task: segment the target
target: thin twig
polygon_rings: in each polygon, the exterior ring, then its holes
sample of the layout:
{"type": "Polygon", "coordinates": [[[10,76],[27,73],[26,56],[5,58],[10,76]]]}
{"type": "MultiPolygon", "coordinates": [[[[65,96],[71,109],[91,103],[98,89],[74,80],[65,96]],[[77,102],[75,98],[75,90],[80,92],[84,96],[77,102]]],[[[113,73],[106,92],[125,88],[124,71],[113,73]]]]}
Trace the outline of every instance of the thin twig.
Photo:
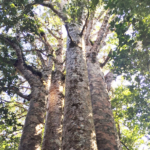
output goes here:
{"type": "Polygon", "coordinates": [[[128,150],[131,150],[124,144],[121,140],[121,144],[128,150]]]}

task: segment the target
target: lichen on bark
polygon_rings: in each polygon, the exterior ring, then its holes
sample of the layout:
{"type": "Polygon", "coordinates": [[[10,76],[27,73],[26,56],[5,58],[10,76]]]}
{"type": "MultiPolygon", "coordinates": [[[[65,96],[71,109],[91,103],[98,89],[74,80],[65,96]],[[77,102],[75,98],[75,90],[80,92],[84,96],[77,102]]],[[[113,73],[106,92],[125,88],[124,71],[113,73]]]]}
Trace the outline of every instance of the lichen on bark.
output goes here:
{"type": "Polygon", "coordinates": [[[62,149],[65,150],[83,150],[81,149],[88,150],[97,150],[97,148],[95,136],[95,129],[93,121],[92,109],[91,102],[90,92],[88,82],[88,77],[87,70],[85,53],[84,44],[82,39],[83,38],[79,36],[79,29],[78,25],[70,25],[68,30],[70,35],[73,40],[72,42],[68,37],[67,55],[66,70],[66,82],[65,101],[64,112],[63,133],[63,142],[62,149]],[[73,46],[71,42],[75,43],[73,46]]]}

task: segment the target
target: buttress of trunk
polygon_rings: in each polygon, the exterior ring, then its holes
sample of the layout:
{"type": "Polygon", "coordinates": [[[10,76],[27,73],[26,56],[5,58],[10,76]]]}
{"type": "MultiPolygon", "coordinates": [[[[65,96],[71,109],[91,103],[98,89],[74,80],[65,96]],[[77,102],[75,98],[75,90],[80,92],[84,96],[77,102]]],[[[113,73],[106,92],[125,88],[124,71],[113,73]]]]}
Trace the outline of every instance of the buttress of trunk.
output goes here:
{"type": "Polygon", "coordinates": [[[18,150],[40,150],[40,146],[42,137],[42,130],[44,125],[45,109],[47,94],[45,88],[46,87],[42,85],[42,82],[41,85],[36,86],[35,85],[33,89],[32,87],[32,92],[31,96],[30,105],[28,111],[27,118],[26,116],[25,124],[24,126],[22,135],[19,148],[18,150]]]}
{"type": "Polygon", "coordinates": [[[63,87],[61,84],[61,72],[57,71],[56,71],[52,73],[51,85],[48,103],[48,105],[46,117],[45,128],[43,142],[42,146],[42,150],[59,150],[61,149],[62,141],[62,121],[63,109],[62,111],[63,103],[63,92],[62,94],[63,87]]]}
{"type": "Polygon", "coordinates": [[[104,81],[104,76],[100,69],[99,63],[95,55],[95,58],[93,58],[92,52],[87,58],[88,74],[90,85],[91,96],[93,111],[93,115],[96,133],[96,138],[97,142],[98,150],[118,150],[120,149],[119,140],[118,138],[116,129],[110,103],[108,93],[106,89],[106,85],[104,81]]]}
{"type": "Polygon", "coordinates": [[[93,119],[91,102],[91,98],[90,94],[88,77],[87,70],[86,62],[83,45],[81,37],[79,35],[78,27],[70,25],[68,29],[70,35],[69,35],[72,39],[72,41],[68,39],[67,55],[66,70],[65,101],[64,112],[63,133],[62,149],[65,150],[97,150],[96,140],[95,135],[95,129],[93,119]]]}

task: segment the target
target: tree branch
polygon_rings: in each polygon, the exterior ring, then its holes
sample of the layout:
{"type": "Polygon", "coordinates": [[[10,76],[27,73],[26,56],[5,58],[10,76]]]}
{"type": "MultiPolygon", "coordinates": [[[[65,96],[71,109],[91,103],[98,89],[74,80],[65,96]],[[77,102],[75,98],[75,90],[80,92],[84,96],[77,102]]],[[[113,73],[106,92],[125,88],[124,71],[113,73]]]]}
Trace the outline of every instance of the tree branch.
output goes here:
{"type": "Polygon", "coordinates": [[[84,32],[86,26],[87,26],[89,15],[89,11],[88,9],[87,19],[86,17],[85,23],[80,34],[80,36],[82,36],[84,32]]]}
{"type": "Polygon", "coordinates": [[[41,62],[43,67],[45,67],[46,66],[45,61],[42,56],[40,52],[38,51],[36,51],[37,55],[41,62]]]}
{"type": "Polygon", "coordinates": [[[47,55],[52,54],[54,50],[53,49],[51,45],[49,43],[45,34],[45,33],[41,36],[44,38],[44,42],[47,53],[47,55]]]}
{"type": "Polygon", "coordinates": [[[15,93],[16,94],[21,97],[28,100],[29,102],[30,100],[30,93],[29,95],[25,95],[21,92],[19,90],[17,87],[16,87],[13,86],[9,88],[12,89],[15,93]]]}
{"type": "Polygon", "coordinates": [[[9,37],[3,36],[5,35],[0,34],[0,39],[4,41],[4,42],[10,46],[16,51],[17,59],[17,60],[14,65],[24,77],[31,85],[36,84],[38,83],[36,82],[40,82],[41,83],[39,79],[40,76],[40,79],[42,75],[40,71],[38,71],[34,70],[32,66],[28,66],[25,62],[23,56],[22,50],[20,46],[18,45],[20,44],[15,41],[16,40],[12,41],[9,37]],[[33,80],[34,79],[36,80],[33,80]]]}
{"type": "Polygon", "coordinates": [[[100,67],[103,68],[110,59],[110,56],[112,52],[112,51],[111,49],[107,57],[103,63],[100,63],[100,67]]]}
{"type": "Polygon", "coordinates": [[[129,149],[127,149],[129,148],[121,141],[121,143],[127,150],[131,150],[129,149]]]}
{"type": "Polygon", "coordinates": [[[14,106],[24,109],[24,112],[27,112],[27,109],[22,106],[15,104],[14,105],[14,106]]]}
{"type": "Polygon", "coordinates": [[[94,43],[92,50],[96,52],[98,52],[98,50],[97,50],[99,46],[101,41],[102,41],[104,33],[105,33],[107,24],[108,23],[109,15],[108,13],[110,12],[108,10],[105,16],[101,27],[99,31],[98,32],[97,38],[95,42],[94,43]]]}
{"type": "Polygon", "coordinates": [[[0,34],[0,39],[2,39],[5,43],[10,45],[16,52],[17,58],[19,59],[17,59],[19,63],[25,63],[23,57],[23,56],[20,46],[19,46],[13,41],[9,38],[4,36],[5,35],[0,34]]]}
{"type": "MultiPolygon", "coordinates": [[[[21,116],[15,119],[17,119],[18,120],[22,118],[27,116],[28,115],[25,115],[21,116]]],[[[26,111],[27,111],[27,110],[26,109],[26,111]]]]}
{"type": "Polygon", "coordinates": [[[97,35],[98,32],[97,32],[90,36],[91,31],[93,26],[95,26],[97,22],[102,16],[103,15],[105,11],[101,11],[101,12],[97,18],[96,19],[97,21],[94,22],[93,19],[94,21],[93,17],[94,19],[95,12],[93,12],[93,14],[91,16],[87,26],[86,38],[84,39],[86,39],[86,43],[88,43],[90,37],[91,39],[92,37],[97,35]]]}
{"type": "Polygon", "coordinates": [[[46,56],[47,56],[47,55],[43,53],[47,50],[40,50],[36,49],[32,49],[30,50],[23,50],[23,52],[34,52],[35,51],[41,53],[46,56]]]}
{"type": "Polygon", "coordinates": [[[65,26],[68,36],[71,42],[74,43],[74,42],[71,37],[69,31],[67,23],[66,22],[65,26]]]}
{"type": "Polygon", "coordinates": [[[43,21],[37,20],[41,22],[40,23],[44,26],[45,26],[45,27],[52,36],[58,40],[62,38],[57,37],[46,25],[42,22],[43,21]]]}
{"type": "MultiPolygon", "coordinates": [[[[8,103],[16,103],[21,105],[25,105],[27,107],[29,106],[24,103],[19,102],[15,101],[8,101],[1,98],[0,97],[0,101],[8,103]]],[[[25,111],[27,110],[25,109],[24,107],[25,111]]]]}
{"type": "Polygon", "coordinates": [[[47,28],[48,32],[55,38],[58,40],[62,38],[57,37],[51,30],[47,28]]]}
{"type": "Polygon", "coordinates": [[[29,102],[30,100],[30,93],[29,95],[25,95],[19,91],[20,90],[16,87],[12,86],[7,88],[5,87],[3,87],[2,90],[5,91],[8,89],[12,90],[12,92],[23,98],[28,100],[29,102]]]}
{"type": "Polygon", "coordinates": [[[95,12],[93,12],[90,17],[90,18],[87,23],[87,27],[86,31],[87,29],[85,37],[86,45],[88,44],[91,32],[93,25],[93,18],[95,14],[95,12]]]}
{"type": "Polygon", "coordinates": [[[67,16],[62,12],[61,12],[54,8],[53,4],[49,2],[45,2],[47,1],[40,3],[39,4],[41,5],[49,8],[60,18],[65,22],[67,21],[67,16]]]}
{"type": "Polygon", "coordinates": [[[101,11],[101,12],[97,18],[94,19],[98,20],[94,22],[96,23],[92,24],[94,25],[98,22],[97,21],[99,21],[101,17],[102,17],[105,12],[106,11],[101,11]]]}

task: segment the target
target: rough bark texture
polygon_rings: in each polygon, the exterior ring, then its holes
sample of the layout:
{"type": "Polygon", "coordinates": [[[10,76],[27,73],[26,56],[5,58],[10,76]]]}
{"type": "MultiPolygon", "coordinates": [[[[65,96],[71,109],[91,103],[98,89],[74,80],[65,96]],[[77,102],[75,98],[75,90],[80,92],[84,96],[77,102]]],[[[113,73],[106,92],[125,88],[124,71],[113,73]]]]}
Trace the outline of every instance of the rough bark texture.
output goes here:
{"type": "Polygon", "coordinates": [[[66,70],[67,73],[66,78],[65,102],[64,111],[63,134],[63,142],[62,149],[65,150],[97,150],[97,148],[95,136],[95,129],[93,121],[92,109],[91,102],[90,92],[88,83],[88,76],[87,71],[86,60],[84,52],[84,44],[82,43],[82,39],[79,34],[79,29],[77,25],[73,24],[68,26],[68,33],[71,40],[69,38],[68,40],[66,70]]]}
{"type": "Polygon", "coordinates": [[[61,146],[61,144],[62,138],[61,140],[62,134],[62,109],[63,97],[62,92],[63,88],[61,84],[61,76],[60,72],[54,72],[52,75],[52,79],[50,91],[50,95],[48,103],[48,109],[46,117],[45,130],[43,141],[42,150],[60,150],[61,146]]]}
{"type": "Polygon", "coordinates": [[[22,63],[17,64],[17,68],[23,75],[28,81],[31,87],[31,97],[30,104],[24,126],[20,143],[18,150],[40,150],[41,143],[42,137],[42,131],[44,124],[45,115],[46,109],[46,102],[48,95],[49,88],[50,84],[51,74],[53,62],[50,56],[48,60],[48,61],[44,68],[43,69],[42,73],[42,77],[38,77],[38,76],[33,74],[32,72],[28,70],[28,71],[23,67],[25,66],[20,64],[22,63]]]}
{"type": "Polygon", "coordinates": [[[42,130],[44,121],[45,113],[45,102],[47,97],[46,97],[47,95],[45,91],[45,87],[39,85],[39,86],[33,88],[32,91],[31,99],[29,108],[25,123],[23,130],[21,139],[20,143],[19,150],[40,150],[40,146],[42,134],[42,130]]]}
{"type": "MultiPolygon", "coordinates": [[[[17,58],[16,62],[13,64],[17,71],[27,80],[30,85],[31,89],[30,102],[30,104],[25,122],[23,129],[22,136],[20,141],[19,150],[40,150],[41,139],[42,135],[42,131],[44,120],[46,108],[46,101],[48,94],[49,86],[49,82],[51,77],[51,73],[53,62],[51,58],[51,56],[47,58],[48,62],[43,65],[43,70],[41,73],[39,70],[35,70],[32,66],[27,65],[24,59],[23,53],[22,52],[22,48],[17,42],[13,41],[9,38],[3,37],[5,36],[0,35],[0,39],[1,38],[15,50],[17,58]]],[[[46,48],[50,53],[50,48],[46,48]]],[[[42,59],[41,55],[40,58],[42,59]]]]}
{"type": "Polygon", "coordinates": [[[62,124],[63,106],[63,101],[64,97],[62,91],[63,93],[63,84],[61,78],[62,80],[62,72],[61,74],[62,68],[62,42],[63,41],[59,40],[59,47],[60,47],[56,52],[56,57],[55,70],[52,74],[51,84],[49,96],[48,101],[47,112],[46,116],[45,129],[43,141],[42,148],[42,150],[59,150],[61,149],[62,141],[62,124]]]}
{"type": "Polygon", "coordinates": [[[98,150],[119,150],[119,140],[117,136],[117,132],[115,126],[114,120],[111,108],[111,103],[110,105],[108,93],[106,89],[106,85],[104,80],[104,76],[101,70],[100,69],[99,63],[95,55],[93,58],[93,54],[92,51],[90,55],[90,53],[88,53],[87,62],[88,70],[88,74],[90,85],[91,96],[93,111],[93,115],[96,133],[96,138],[97,142],[98,150]]]}
{"type": "Polygon", "coordinates": [[[43,71],[43,80],[44,78],[46,79],[42,81],[40,78],[32,78],[31,93],[31,97],[30,104],[24,126],[21,139],[20,142],[19,149],[17,150],[40,150],[41,143],[42,137],[42,131],[44,124],[45,115],[46,109],[46,102],[48,95],[49,85],[49,81],[51,77],[52,60],[50,58],[49,63],[51,63],[49,66],[44,68],[43,71]]]}

